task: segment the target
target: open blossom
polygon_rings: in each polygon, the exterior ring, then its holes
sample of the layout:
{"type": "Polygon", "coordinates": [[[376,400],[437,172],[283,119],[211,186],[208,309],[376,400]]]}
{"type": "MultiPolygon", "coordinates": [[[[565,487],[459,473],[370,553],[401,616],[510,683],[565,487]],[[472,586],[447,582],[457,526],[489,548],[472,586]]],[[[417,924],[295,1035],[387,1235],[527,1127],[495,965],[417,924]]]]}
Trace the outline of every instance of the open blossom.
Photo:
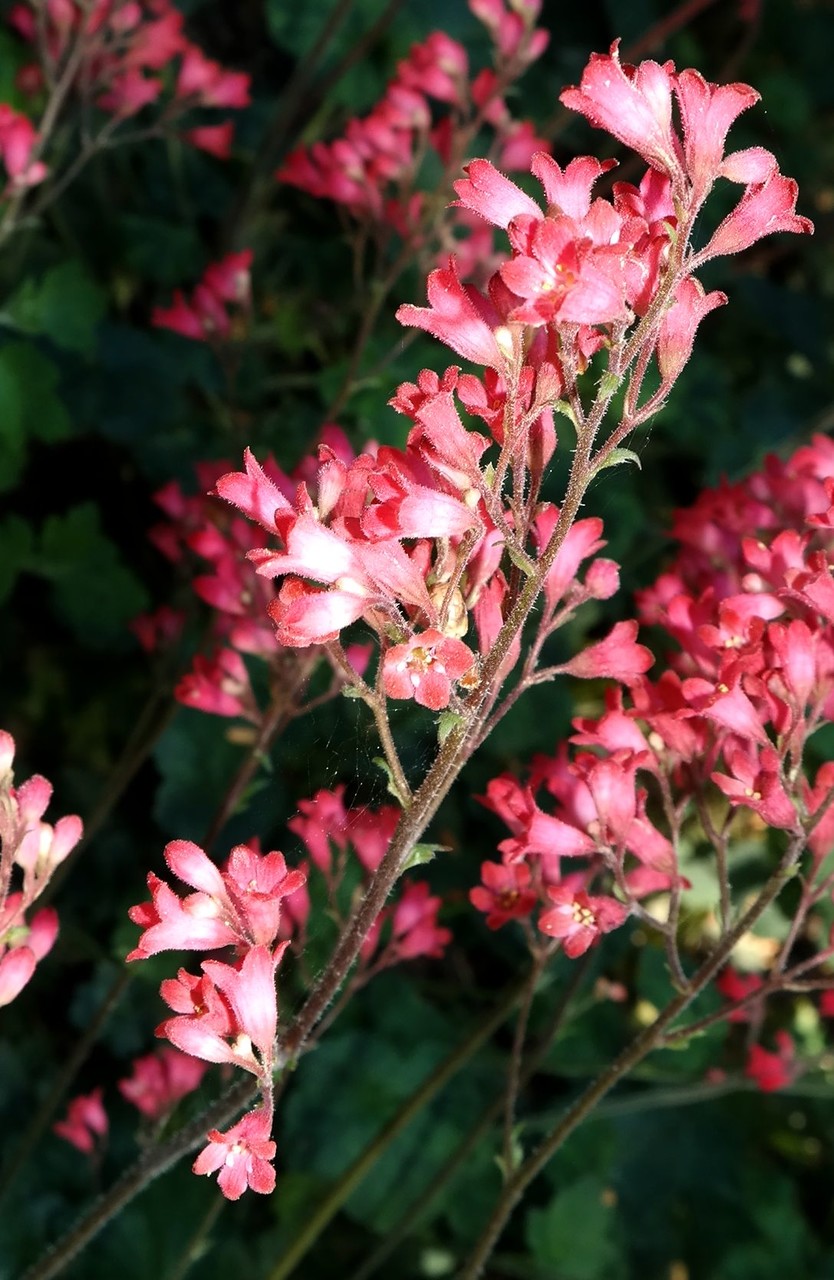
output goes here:
{"type": "Polygon", "coordinates": [[[385,653],[383,669],[383,686],[387,695],[394,698],[412,698],[419,704],[437,712],[448,705],[452,692],[452,685],[472,668],[476,657],[463,642],[434,630],[429,630],[410,638],[407,642],[393,646],[385,653]]]}
{"type": "Polygon", "coordinates": [[[300,871],[289,871],[282,855],[277,852],[261,854],[242,844],[232,850],[227,868],[223,872],[191,841],[175,840],[166,845],[165,858],[171,872],[196,891],[182,899],[164,882],[151,872],[147,878],[153,900],[131,908],[129,917],[144,930],[136,949],[129,954],[127,960],[142,959],[165,950],[208,950],[239,943],[247,946],[272,945],[278,935],[282,899],[300,888],[306,879],[300,871]]]}
{"type": "Polygon", "coordinates": [[[548,896],[555,905],[541,915],[538,922],[539,929],[550,936],[563,940],[563,951],[571,958],[575,958],[587,951],[603,935],[621,926],[630,914],[625,905],[608,896],[592,896],[583,891],[576,892],[564,885],[548,886],[548,896]]]}
{"type": "Polygon", "coordinates": [[[489,929],[496,929],[511,920],[527,918],[538,902],[538,894],[531,889],[532,876],[529,866],[524,862],[508,865],[484,862],[481,868],[482,884],[471,889],[469,895],[472,905],[478,910],[487,914],[486,924],[489,929]]]}
{"type": "MultiPolygon", "coordinates": [[[[279,547],[256,546],[247,553],[260,576],[281,579],[281,585],[268,607],[280,645],[300,649],[334,640],[343,628],[363,617],[377,632],[392,623],[407,631],[411,620],[436,629],[444,602],[443,577],[436,583],[429,571],[432,561],[449,560],[465,539],[474,559],[491,535],[476,492],[462,491],[454,471],[431,466],[416,441],[401,451],[387,446],[346,460],[329,445],[320,445],[317,475],[299,486],[291,503],[249,454],[245,459],[245,471],[220,477],[216,491],[278,539],[279,547]]],[[[461,600],[453,597],[446,625],[462,626],[461,600]]],[[[483,584],[475,581],[469,598],[473,604],[483,584]]]]}
{"type": "Polygon", "coordinates": [[[740,202],[724,220],[707,247],[694,257],[697,265],[716,255],[740,252],[765,235],[781,230],[804,233],[814,230],[809,220],[795,215],[796,184],[779,173],[775,158],[761,147],[725,155],[727,133],[738,116],[758,101],[758,93],[747,84],[712,85],[691,68],[677,73],[673,63],[645,62],[636,67],[620,64],[617,40],[607,55],[593,54],[578,86],[563,91],[560,101],[640,154],[651,168],[668,177],[675,197],[691,222],[719,176],[747,185],[740,202]],[[673,102],[677,100],[682,128],[678,134],[673,117],[673,102]]]}
{"type": "Polygon", "coordinates": [[[212,1129],[208,1134],[209,1145],[199,1154],[192,1167],[197,1175],[209,1175],[218,1171],[218,1186],[228,1200],[237,1200],[249,1188],[261,1194],[271,1194],[275,1186],[275,1170],[271,1163],[276,1153],[276,1143],[270,1139],[272,1117],[263,1107],[250,1113],[224,1133],[212,1129]]]}

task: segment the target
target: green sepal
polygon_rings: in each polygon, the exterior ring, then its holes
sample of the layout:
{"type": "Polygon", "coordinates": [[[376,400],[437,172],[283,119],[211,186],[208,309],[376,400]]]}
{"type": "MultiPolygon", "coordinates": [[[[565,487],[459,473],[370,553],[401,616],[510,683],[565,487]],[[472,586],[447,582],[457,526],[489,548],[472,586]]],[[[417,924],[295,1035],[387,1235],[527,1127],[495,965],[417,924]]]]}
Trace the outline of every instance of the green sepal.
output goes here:
{"type": "Polygon", "coordinates": [[[437,722],[438,742],[441,746],[457,726],[463,724],[463,717],[458,713],[448,709],[441,712],[437,722]]]}
{"type": "Polygon", "coordinates": [[[403,873],[416,867],[430,863],[434,858],[436,853],[449,851],[447,846],[430,843],[417,843],[413,847],[403,867],[403,873]]]}
{"type": "Polygon", "coordinates": [[[638,454],[632,450],[623,448],[615,448],[606,459],[603,460],[595,469],[595,473],[614,466],[621,465],[625,463],[634,463],[641,471],[642,467],[641,461],[638,454]]]}

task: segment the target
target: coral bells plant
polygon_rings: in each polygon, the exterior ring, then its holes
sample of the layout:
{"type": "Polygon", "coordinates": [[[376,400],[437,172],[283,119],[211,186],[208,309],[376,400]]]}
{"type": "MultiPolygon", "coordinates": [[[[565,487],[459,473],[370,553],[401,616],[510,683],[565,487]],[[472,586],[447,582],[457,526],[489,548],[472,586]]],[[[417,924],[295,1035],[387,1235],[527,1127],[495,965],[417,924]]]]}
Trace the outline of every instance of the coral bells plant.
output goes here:
{"type": "MultiPolygon", "coordinates": [[[[148,898],[128,911],[139,933],[125,960],[161,980],[160,1048],[134,1058],[117,1088],[152,1126],[144,1155],[30,1276],[50,1277],[153,1177],[187,1154],[229,1201],[281,1189],[282,1104],[348,1006],[406,962],[474,974],[461,940],[497,936],[496,966],[522,956],[525,972],[472,1036],[472,1053],[515,1011],[510,1058],[494,1117],[502,1129],[492,1208],[457,1276],[478,1277],[528,1187],[603,1097],[654,1053],[724,1028],[706,1083],[735,1081],[769,1094],[791,1086],[809,1067],[775,997],[804,1000],[816,1020],[830,1016],[834,969],[834,768],[817,744],[834,717],[834,447],[823,435],[737,485],[723,484],[674,517],[679,549],[627,618],[597,625],[621,581],[602,519],[583,510],[609,470],[638,462],[633,434],[662,412],[691,358],[700,327],[728,296],[703,284],[700,269],[777,233],[814,230],[796,210],[797,187],[762,146],[730,149],[729,130],[759,96],[746,84],[717,85],[670,62],[626,63],[616,41],[559,100],[626,152],[620,179],[616,159],[583,155],[561,162],[508,112],[507,91],[546,48],[537,1],[471,0],[493,48],[493,66],[471,75],[468,51],[442,32],[411,48],[376,108],[334,140],[289,148],[279,181],[343,206],[355,245],[399,246],[364,321],[369,327],[410,259],[427,272],[424,299],[401,301],[395,316],[408,340],[428,335],[448,351],[387,393],[401,429],[396,444],[367,440],[359,450],[328,416],[308,453],[287,472],[257,440],[235,464],[228,442],[197,469],[198,494],[169,479],[154,497],[165,517],[150,538],[211,613],[199,650],[171,686],[174,700],[227,721],[227,741],[250,748],[204,838],[186,827],[164,847],[165,871],[147,873],[148,898]],[[540,992],[561,984],[565,992],[545,1055],[585,976],[597,966],[591,1001],[622,1005],[622,1046],[531,1147],[515,1125],[540,992]],[[364,778],[303,789],[295,772],[285,852],[263,852],[249,800],[272,782],[268,753],[281,732],[341,694],[368,728],[387,802],[369,803],[364,778]],[[435,818],[479,750],[516,703],[555,681],[583,701],[563,742],[485,773],[479,815],[496,832],[496,851],[485,859],[435,818]],[[639,946],[663,962],[663,996],[640,1002],[598,966],[639,946]],[[433,153],[448,181],[439,198],[421,189],[421,167],[433,153]],[[177,1128],[179,1103],[198,1109],[214,1089],[206,1109],[177,1128]],[[212,850],[230,822],[229,856],[218,862],[212,850]]],[[[223,70],[186,39],[176,11],[158,4],[16,6],[14,27],[41,50],[41,67],[117,123],[162,98],[165,127],[191,107],[244,108],[248,77],[223,70]]],[[[50,787],[42,778],[11,788],[12,738],[0,734],[0,1004],[16,996],[55,937],[52,908],[26,915],[82,832],[77,818],[42,824],[50,787]]],[[[262,334],[250,286],[253,251],[217,255],[192,292],[152,311],[151,324],[216,347],[262,334]]],[[[99,1088],[76,1097],[54,1131],[82,1151],[97,1153],[109,1125],[99,1088]]],[[[143,648],[164,648],[180,638],[185,614],[165,606],[133,623],[143,648]]],[[[46,176],[24,126],[6,170],[21,190],[46,176]]],[[[391,1140],[436,1087],[425,1084],[385,1128],[391,1140]]],[[[362,1156],[317,1219],[319,1226],[356,1188],[362,1156]]],[[[307,1228],[271,1277],[285,1277],[313,1239],[307,1228]]],[[[438,1089],[468,1057],[459,1049],[435,1070],[438,1089]]],[[[203,132],[194,144],[225,155],[224,138],[203,132]]]]}
{"type": "MultiPolygon", "coordinates": [[[[460,208],[507,232],[510,251],[483,291],[462,283],[454,259],[428,277],[428,307],[400,306],[400,323],[424,329],[482,372],[424,371],[418,383],[400,386],[392,403],[413,422],[404,450],[385,446],[348,460],[322,444],[316,475],[290,494],[247,452],[244,470],[220,476],[215,491],[270,536],[247,553],[258,575],[279,584],[267,609],[280,647],[322,646],[375,716],[392,789],[402,809],[390,844],[301,1011],[279,1038],[281,1057],[297,1057],[353,966],[425,828],[468,757],[524,688],[559,676],[617,678],[635,698],[633,713],[616,703],[598,727],[585,726],[579,740],[594,750],[544,772],[565,816],[541,811],[531,791],[513,806],[506,872],[484,867],[485,887],[472,896],[494,925],[530,912],[542,893],[538,929],[575,958],[635,914],[665,932],[675,982],[695,997],[675,945],[684,883],[676,854],[684,810],[671,789],[684,763],[729,764],[716,785],[742,804],[765,768],[768,818],[795,838],[805,834],[798,813],[778,785],[779,762],[764,729],[772,713],[775,683],[731,648],[730,657],[680,685],[680,715],[670,714],[645,677],[653,655],[636,640],[636,624],[624,623],[564,664],[543,663],[545,642],[587,599],[605,599],[617,588],[617,566],[600,558],[602,522],[575,519],[590,483],[602,469],[630,458],[622,443],[665,402],[691,353],[698,325],[726,296],[704,291],[693,272],[709,258],[746,247],[774,230],[808,232],[811,223],[794,213],[796,187],[762,149],[725,154],[725,137],[736,116],[757,99],[751,88],[708,85],[697,73],[651,63],[624,69],[616,47],[591,62],[578,89],[566,90],[563,100],[632,148],[650,166],[638,184],[615,182],[611,199],[593,196],[593,186],[613,164],[582,156],[563,168],[543,151],[533,157],[530,170],[543,189],[544,209],[487,160],[473,160],[455,186],[460,208]],[[444,716],[436,760],[422,779],[411,779],[398,754],[393,703],[407,699],[444,716]],[[541,497],[546,468],[557,446],[554,413],[566,417],[576,438],[570,479],[561,509],[541,497]],[[741,199],[702,248],[695,244],[697,215],[719,177],[744,185],[741,199]],[[342,634],[361,619],[375,640],[377,679],[369,684],[350,667],[342,646],[342,634]],[[649,793],[636,783],[639,771],[658,779],[666,819],[658,826],[648,813],[649,793]],[[671,896],[665,924],[641,903],[661,891],[671,896]],[[769,691],[757,708],[743,688],[744,678],[769,691]],[[466,428],[460,409],[481,420],[488,435],[466,428]],[[623,396],[619,422],[606,420],[617,391],[623,396]],[[524,629],[540,598],[544,602],[529,640],[524,629]],[[581,859],[582,872],[562,872],[565,857],[581,859]],[[672,128],[672,100],[678,103],[683,132],[672,128]]],[[[244,957],[234,966],[204,960],[202,978],[184,972],[163,984],[163,998],[179,1014],[160,1029],[179,1049],[255,1073],[265,1098],[249,1127],[264,1142],[275,1056],[274,972],[287,943],[277,947],[281,898],[300,887],[300,874],[240,848],[222,875],[196,847],[175,841],[167,855],[170,868],[198,892],[183,901],[152,876],[153,904],[131,914],[146,929],[132,959],[170,947],[194,949],[235,944],[244,957]],[[263,881],[258,918],[251,917],[246,885],[263,881]]],[[[255,1146],[227,1183],[236,1198],[247,1181],[259,1191],[268,1184],[255,1146]]],[[[796,648],[811,643],[807,623],[772,631],[773,652],[796,648]]],[[[210,1138],[219,1153],[198,1158],[200,1170],[217,1167],[232,1134],[250,1151],[242,1131],[210,1138]]],[[[769,593],[756,593],[756,618],[784,612],[769,593]]]]}

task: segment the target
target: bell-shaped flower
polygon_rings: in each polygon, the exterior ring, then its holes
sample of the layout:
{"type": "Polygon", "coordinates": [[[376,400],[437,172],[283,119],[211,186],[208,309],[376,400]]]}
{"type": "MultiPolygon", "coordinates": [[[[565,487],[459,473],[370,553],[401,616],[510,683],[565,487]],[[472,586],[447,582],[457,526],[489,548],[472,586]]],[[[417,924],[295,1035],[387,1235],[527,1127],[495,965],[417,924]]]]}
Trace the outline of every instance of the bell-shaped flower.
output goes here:
{"type": "Polygon", "coordinates": [[[812,221],[795,213],[798,186],[794,180],[775,172],[765,182],[748,186],[738,204],[720,224],[704,249],[695,255],[691,265],[694,269],[714,257],[740,253],[765,236],[782,231],[803,234],[812,234],[814,229],[812,221]]]}
{"type": "Polygon", "coordinates": [[[429,306],[425,309],[404,303],[397,311],[396,317],[402,325],[420,328],[431,334],[466,359],[501,372],[506,366],[506,359],[496,339],[495,330],[501,323],[497,315],[487,318],[492,309],[483,297],[471,286],[464,286],[459,278],[454,258],[450,258],[448,266],[434,271],[428,277],[427,290],[429,306]]]}
{"type": "Polygon", "coordinates": [[[669,64],[661,65],[647,60],[637,67],[621,66],[618,51],[619,41],[614,41],[607,55],[593,54],[583,72],[579,86],[566,89],[559,97],[563,105],[584,115],[592,125],[605,130],[643,158],[652,168],[668,175],[678,189],[682,188],[683,176],[681,146],[673,128],[672,115],[673,67],[669,64]]]}
{"type": "Polygon", "coordinates": [[[699,324],[709,312],[727,302],[724,292],[716,291],[706,294],[698,281],[690,275],[677,286],[673,303],[663,315],[657,341],[657,360],[664,386],[671,387],[689,360],[699,324]]]}
{"type": "Polygon", "coordinates": [[[639,624],[632,620],[616,623],[606,638],[585,648],[571,660],[556,669],[580,679],[613,678],[629,686],[637,683],[654,662],[654,656],[648,648],[635,642],[639,624]]]}
{"type": "Polygon", "coordinates": [[[178,1101],[197,1089],[208,1067],[205,1062],[164,1044],[157,1052],[133,1060],[131,1074],[117,1083],[123,1097],[148,1118],[158,1120],[168,1115],[178,1101]]]}

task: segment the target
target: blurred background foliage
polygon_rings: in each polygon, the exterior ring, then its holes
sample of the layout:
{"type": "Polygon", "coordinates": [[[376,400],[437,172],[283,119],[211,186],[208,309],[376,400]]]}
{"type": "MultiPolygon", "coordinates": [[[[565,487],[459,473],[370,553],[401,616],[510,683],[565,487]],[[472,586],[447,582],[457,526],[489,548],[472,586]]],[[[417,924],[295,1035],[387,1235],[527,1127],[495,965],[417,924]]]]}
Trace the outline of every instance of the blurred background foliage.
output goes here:
{"type": "MultiPolygon", "coordinates": [[[[352,115],[368,112],[409,45],[438,27],[465,43],[476,66],[488,57],[486,37],[461,0],[354,0],[309,75],[298,78],[335,2],[182,0],[192,34],[213,58],[253,74],[253,106],[240,114],[234,158],[224,164],[171,140],[102,155],[43,217],[13,238],[0,261],[0,723],[18,739],[20,776],[39,770],[55,782],[58,812],[80,812],[93,835],[55,897],[63,925],[58,945],[21,998],[2,1013],[0,1120],[7,1159],[118,975],[135,931],[124,916],[171,836],[202,838],[244,749],[229,722],[174,706],[170,688],[205,633],[207,616],[148,540],[155,489],[173,478],[195,492],[195,462],[270,451],[289,469],[306,453],[338,400],[338,421],[355,443],[402,441],[405,423],[385,403],[399,382],[447,359],[425,334],[405,340],[393,314],[400,301],[423,302],[424,280],[407,268],[391,288],[346,394],[343,386],[373,281],[354,279],[344,220],[334,206],[275,183],[271,173],[293,144],[335,135],[352,115]],[[150,310],[196,282],[207,263],[244,246],[255,249],[253,323],[222,352],[149,326],[150,310]],[[137,613],[166,602],[190,611],[184,648],[161,658],[144,655],[127,625],[137,613]]],[[[729,293],[731,305],[710,316],[671,403],[637,447],[643,465],[603,476],[587,510],[604,517],[610,553],[623,564],[623,593],[581,616],[577,638],[631,613],[630,591],[652,580],[668,554],[671,513],[725,474],[733,478],[834,424],[832,322],[834,303],[834,8],[824,0],[671,4],[656,0],[544,1],[551,46],[516,89],[513,113],[533,120],[562,163],[576,153],[610,154],[599,136],[559,108],[560,87],[577,80],[588,55],[621,35],[627,55],[670,57],[716,81],[739,79],[758,87],[764,101],[735,126],[734,145],[765,145],[800,183],[800,211],[816,220],[814,241],[783,236],[711,265],[704,282],[729,293]]],[[[681,1051],[656,1055],[564,1148],[503,1240],[488,1275],[546,1280],[774,1280],[834,1277],[834,1058],[776,1098],[752,1094],[731,1069],[743,1060],[737,1028],[719,1028],[681,1051]],[[723,1052],[730,1074],[718,1085],[706,1073],[723,1052]]],[[[441,813],[434,836],[452,850],[428,869],[455,940],[446,958],[388,975],[355,999],[294,1079],[279,1110],[279,1192],[217,1210],[218,1191],[180,1167],[148,1190],[67,1273],[78,1280],[171,1280],[184,1275],[270,1277],[326,1195],[443,1060],[495,1005],[524,958],[513,936],[488,936],[466,893],[504,832],[474,800],[490,777],[557,745],[574,714],[599,708],[602,690],[544,686],[506,718],[441,813]]],[[[307,1277],[372,1275],[364,1264],[387,1238],[391,1249],[373,1275],[444,1277],[476,1236],[498,1189],[495,1127],[479,1121],[500,1094],[511,1029],[505,1026],[372,1162],[369,1173],[346,1191],[324,1236],[292,1274],[307,1277]],[[469,1133],[466,1159],[448,1166],[469,1133]]],[[[134,1116],[113,1088],[134,1055],[150,1050],[161,1007],[155,989],[167,968],[150,962],[132,981],[95,1041],[74,1089],[105,1085],[114,1130],[101,1168],[47,1133],[15,1176],[0,1218],[0,1278],[8,1279],[135,1155],[134,1116]]],[[[273,750],[270,770],[226,826],[217,848],[254,835],[296,859],[300,843],[283,831],[298,799],[343,782],[353,803],[384,801],[372,732],[358,704],[340,699],[292,725],[273,750]]],[[[526,1147],[584,1078],[605,1063],[663,992],[662,960],[649,939],[616,937],[594,955],[586,989],[600,976],[626,984],[625,1003],[586,996],[539,1066],[522,1103],[519,1141],[526,1147]]],[[[0,35],[0,98],[22,107],[13,79],[24,52],[6,33],[0,35]]],[[[573,968],[561,959],[534,1009],[533,1034],[542,1033],[573,968]]],[[[422,718],[406,711],[397,720],[415,768],[431,744],[422,718]]],[[[821,1053],[825,1039],[812,1014],[796,1032],[821,1053]]]]}

